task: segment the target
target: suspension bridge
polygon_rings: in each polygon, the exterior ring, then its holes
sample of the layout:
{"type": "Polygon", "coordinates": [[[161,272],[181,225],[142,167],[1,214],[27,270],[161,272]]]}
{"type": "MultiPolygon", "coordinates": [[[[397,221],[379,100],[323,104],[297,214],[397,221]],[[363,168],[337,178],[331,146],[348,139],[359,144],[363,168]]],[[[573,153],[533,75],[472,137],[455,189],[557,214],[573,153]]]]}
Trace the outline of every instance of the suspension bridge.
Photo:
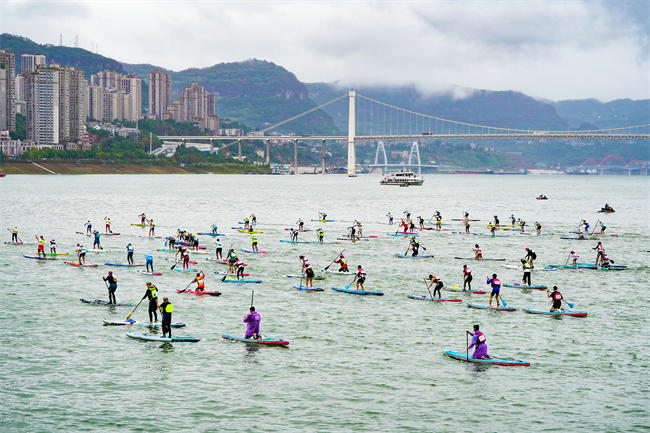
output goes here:
{"type": "MultiPolygon", "coordinates": [[[[374,167],[402,166],[405,164],[388,164],[384,145],[384,141],[414,141],[407,166],[417,167],[419,172],[422,167],[437,167],[433,165],[421,165],[417,141],[440,140],[583,140],[650,140],[650,134],[646,133],[650,124],[621,128],[604,129],[592,131],[536,131],[480,125],[440,118],[404,109],[369,98],[351,90],[346,94],[298,115],[245,137],[217,136],[159,136],[164,145],[151,152],[158,154],[173,150],[179,145],[192,146],[206,152],[217,153],[234,145],[238,145],[238,156],[241,161],[241,143],[250,140],[262,140],[266,143],[265,158],[266,165],[270,163],[271,141],[294,142],[294,173],[298,174],[298,141],[322,141],[322,173],[325,174],[326,148],[326,141],[347,142],[348,147],[347,174],[352,177],[356,176],[356,143],[361,142],[378,141],[374,167]],[[279,135],[264,135],[276,128],[347,97],[349,101],[348,136],[279,135]],[[363,126],[366,131],[357,132],[356,100],[358,96],[375,108],[370,108],[370,120],[363,118],[363,126]],[[384,163],[380,164],[378,160],[380,145],[384,158],[384,163]],[[411,162],[415,153],[418,163],[411,162]]],[[[364,117],[367,115],[368,110],[364,110],[364,117]]]]}

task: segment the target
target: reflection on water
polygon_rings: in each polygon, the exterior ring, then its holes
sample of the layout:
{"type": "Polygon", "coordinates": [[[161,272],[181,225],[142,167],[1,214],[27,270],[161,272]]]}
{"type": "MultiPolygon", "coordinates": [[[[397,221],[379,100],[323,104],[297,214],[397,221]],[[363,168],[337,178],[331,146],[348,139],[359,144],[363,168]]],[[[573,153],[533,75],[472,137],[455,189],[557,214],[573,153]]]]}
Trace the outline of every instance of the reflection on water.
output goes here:
{"type": "Polygon", "coordinates": [[[254,344],[245,344],[245,351],[243,359],[246,362],[258,364],[259,362],[254,358],[259,354],[257,353],[260,349],[259,345],[254,344]]]}
{"type": "Polygon", "coordinates": [[[161,353],[172,353],[174,352],[174,348],[171,342],[164,342],[159,348],[161,353]]]}

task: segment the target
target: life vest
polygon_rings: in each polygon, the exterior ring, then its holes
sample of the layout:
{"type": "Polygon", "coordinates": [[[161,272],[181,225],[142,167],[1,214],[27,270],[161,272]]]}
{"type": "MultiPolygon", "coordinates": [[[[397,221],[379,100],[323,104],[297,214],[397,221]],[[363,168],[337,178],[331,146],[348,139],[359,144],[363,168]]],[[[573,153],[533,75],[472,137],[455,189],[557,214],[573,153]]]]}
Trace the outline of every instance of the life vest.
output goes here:
{"type": "Polygon", "coordinates": [[[253,242],[253,243],[257,243],[257,240],[255,236],[253,235],[252,234],[251,238],[253,242]]]}
{"type": "Polygon", "coordinates": [[[148,288],[151,298],[149,299],[157,299],[158,295],[158,290],[156,286],[152,285],[153,286],[149,287],[148,288]]]}
{"type": "Polygon", "coordinates": [[[494,278],[492,281],[492,287],[499,287],[499,289],[501,284],[500,281],[496,278],[494,278]]]}
{"type": "Polygon", "coordinates": [[[480,344],[485,344],[486,340],[486,338],[485,336],[482,332],[478,331],[476,332],[477,340],[477,345],[480,344]]]}
{"type": "Polygon", "coordinates": [[[173,313],[173,307],[171,303],[166,303],[168,304],[163,307],[161,305],[161,312],[164,313],[170,314],[173,313]]]}
{"type": "Polygon", "coordinates": [[[468,275],[471,274],[471,270],[469,268],[465,268],[464,270],[464,274],[468,275]]]}
{"type": "Polygon", "coordinates": [[[45,245],[45,241],[42,237],[39,241],[39,244],[44,245],[45,245]]]}
{"type": "Polygon", "coordinates": [[[133,252],[133,249],[132,245],[128,244],[126,248],[127,248],[127,252],[133,252]]]}
{"type": "Polygon", "coordinates": [[[527,262],[525,262],[522,266],[524,270],[525,271],[530,269],[531,268],[529,263],[527,262]]]}
{"type": "Polygon", "coordinates": [[[359,269],[358,272],[359,277],[361,278],[365,278],[366,276],[365,270],[361,269],[359,269]]]}
{"type": "Polygon", "coordinates": [[[204,276],[200,276],[196,277],[196,278],[198,286],[200,289],[204,288],[204,276]]]}
{"type": "Polygon", "coordinates": [[[552,295],[553,300],[556,301],[561,301],[562,299],[562,295],[558,292],[553,292],[552,295]]]}

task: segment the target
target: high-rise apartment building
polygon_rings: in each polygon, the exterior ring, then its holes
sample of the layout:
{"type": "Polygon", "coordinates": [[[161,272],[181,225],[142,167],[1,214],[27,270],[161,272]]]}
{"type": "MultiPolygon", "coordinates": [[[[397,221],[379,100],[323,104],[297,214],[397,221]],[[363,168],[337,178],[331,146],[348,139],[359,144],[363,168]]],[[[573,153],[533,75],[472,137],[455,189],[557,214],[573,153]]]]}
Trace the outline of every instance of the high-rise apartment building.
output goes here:
{"type": "Polygon", "coordinates": [[[15,94],[15,57],[14,53],[0,50],[0,130],[15,131],[16,127],[15,120],[16,115],[15,94]]]}
{"type": "Polygon", "coordinates": [[[79,143],[83,141],[84,125],[86,115],[85,106],[85,83],[83,70],[72,68],[74,67],[60,67],[59,72],[59,142],[70,142],[79,143]]]}
{"type": "Polygon", "coordinates": [[[129,102],[129,107],[124,109],[125,115],[124,120],[136,121],[142,118],[142,80],[135,74],[128,74],[121,78],[119,90],[123,93],[128,95],[128,98],[124,98],[124,100],[129,102]]]}
{"type": "Polygon", "coordinates": [[[45,55],[30,53],[25,53],[21,55],[21,73],[25,75],[35,70],[39,66],[46,66],[46,57],[45,55]]]}
{"type": "Polygon", "coordinates": [[[123,74],[113,71],[105,70],[91,76],[91,85],[103,89],[104,93],[108,93],[111,100],[111,104],[119,99],[123,104],[126,100],[130,105],[117,110],[110,110],[110,114],[107,112],[106,116],[93,110],[91,117],[97,120],[107,120],[112,121],[116,119],[120,120],[137,121],[142,117],[142,80],[135,74],[123,74]],[[120,111],[122,117],[117,117],[107,118],[105,117],[112,114],[120,111]],[[120,97],[113,94],[116,91],[129,95],[126,97],[120,97]]]}
{"type": "Polygon", "coordinates": [[[168,116],[179,122],[190,122],[197,126],[203,130],[208,129],[212,131],[218,130],[218,120],[215,121],[216,116],[214,116],[215,106],[215,99],[214,95],[209,94],[205,88],[197,83],[193,83],[180,92],[179,98],[174,100],[167,110],[168,116]],[[215,123],[217,127],[214,129],[215,123]]]}
{"type": "Polygon", "coordinates": [[[59,89],[59,68],[53,66],[49,67],[39,67],[34,71],[28,74],[25,79],[26,113],[26,137],[28,141],[32,141],[38,144],[48,144],[59,143],[59,89]]]}
{"type": "Polygon", "coordinates": [[[172,91],[171,75],[165,72],[156,69],[152,72],[149,72],[149,93],[148,116],[149,119],[163,119],[168,108],[172,103],[171,93],[172,91]]]}
{"type": "Polygon", "coordinates": [[[100,121],[104,120],[103,111],[103,94],[104,90],[100,86],[92,85],[88,85],[86,89],[86,116],[91,119],[100,121]]]}

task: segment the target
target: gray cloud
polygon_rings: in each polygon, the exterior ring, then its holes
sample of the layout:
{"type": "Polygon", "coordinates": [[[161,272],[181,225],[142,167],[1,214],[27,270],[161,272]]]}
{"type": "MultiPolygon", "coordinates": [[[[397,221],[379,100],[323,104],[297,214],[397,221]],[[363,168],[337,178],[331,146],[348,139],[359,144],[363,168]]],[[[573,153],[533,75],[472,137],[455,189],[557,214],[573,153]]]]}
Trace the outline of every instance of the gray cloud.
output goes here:
{"type": "Polygon", "coordinates": [[[635,99],[649,98],[648,73],[648,35],[650,31],[648,1],[593,2],[589,1],[463,1],[387,2],[217,1],[138,1],[29,2],[2,1],[2,31],[29,37],[40,43],[57,43],[60,32],[68,44],[78,35],[83,48],[90,48],[91,41],[99,44],[101,54],[129,63],[150,63],[175,70],[254,58],[271,61],[288,69],[304,82],[339,80],[347,86],[358,84],[411,84],[430,93],[460,88],[516,90],[535,96],[556,100],[594,97],[604,100],[628,97],[635,99]]]}

